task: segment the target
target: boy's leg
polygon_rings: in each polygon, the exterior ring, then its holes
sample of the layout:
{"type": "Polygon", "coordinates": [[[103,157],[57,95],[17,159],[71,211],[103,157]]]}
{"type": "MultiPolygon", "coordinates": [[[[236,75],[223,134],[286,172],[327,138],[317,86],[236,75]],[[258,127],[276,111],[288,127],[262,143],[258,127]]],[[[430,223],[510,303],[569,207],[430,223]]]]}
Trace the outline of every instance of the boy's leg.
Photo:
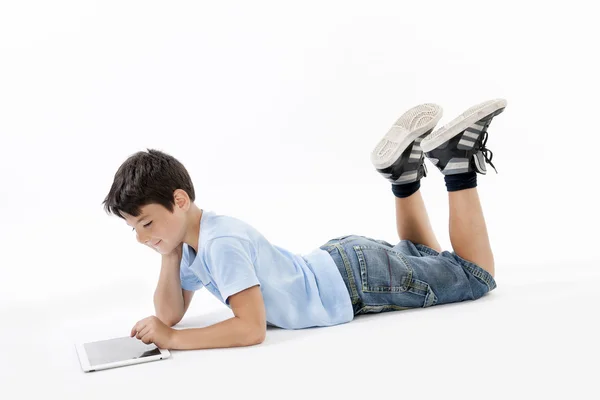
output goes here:
{"type": "Polygon", "coordinates": [[[377,171],[392,183],[392,191],[395,197],[397,231],[400,238],[424,245],[440,251],[440,246],[431,227],[420,191],[420,179],[427,174],[424,164],[424,156],[420,146],[421,140],[432,132],[442,115],[441,107],[432,103],[427,103],[412,108],[405,112],[379,142],[371,154],[371,160],[377,171]]]}
{"type": "Polygon", "coordinates": [[[441,247],[432,229],[426,209],[420,190],[418,190],[413,194],[404,198],[395,197],[395,200],[397,232],[400,240],[409,240],[414,243],[425,245],[441,253],[441,247]]]}
{"type": "Polygon", "coordinates": [[[426,155],[445,176],[446,187],[449,193],[450,219],[449,224],[451,241],[454,252],[459,256],[479,266],[494,276],[495,270],[493,257],[482,209],[477,190],[477,173],[486,174],[486,162],[494,167],[491,161],[493,154],[486,146],[488,134],[487,130],[493,118],[504,111],[507,103],[505,99],[496,99],[473,106],[458,117],[423,139],[421,145],[426,155]]]}
{"type": "Polygon", "coordinates": [[[494,258],[492,252],[485,221],[478,193],[476,188],[472,188],[449,192],[449,221],[450,239],[454,252],[461,257],[471,262],[476,264],[488,272],[494,277],[494,258]]]}

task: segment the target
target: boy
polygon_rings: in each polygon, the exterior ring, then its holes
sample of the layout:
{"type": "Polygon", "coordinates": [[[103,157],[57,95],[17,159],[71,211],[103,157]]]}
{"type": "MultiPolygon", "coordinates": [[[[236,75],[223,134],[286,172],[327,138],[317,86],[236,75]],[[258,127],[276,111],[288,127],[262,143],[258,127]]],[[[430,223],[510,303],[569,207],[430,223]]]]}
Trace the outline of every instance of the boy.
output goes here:
{"type": "Polygon", "coordinates": [[[348,235],[332,239],[309,254],[299,255],[272,244],[254,228],[241,220],[201,209],[196,206],[194,187],[185,167],[173,157],[159,151],[138,152],[127,159],[117,171],[110,191],[103,203],[106,211],[122,218],[136,231],[137,240],[162,254],[162,264],[154,299],[156,315],[139,321],[131,330],[131,334],[144,342],[171,349],[195,349],[254,345],[264,341],[267,325],[290,329],[340,324],[352,320],[355,315],[419,307],[477,299],[495,288],[494,262],[476,186],[476,173],[486,174],[486,162],[491,165],[491,152],[486,148],[487,129],[493,118],[505,109],[505,99],[496,99],[476,105],[433,133],[434,128],[442,116],[441,106],[429,103],[413,107],[400,117],[371,153],[371,160],[377,171],[392,183],[392,191],[395,196],[397,231],[401,241],[394,246],[384,241],[357,235],[348,235]],[[450,238],[454,252],[442,251],[432,230],[420,191],[420,179],[426,176],[425,156],[444,174],[450,205],[450,238]],[[233,311],[234,317],[208,327],[178,330],[170,328],[181,320],[189,306],[194,292],[204,287],[233,311]]]}

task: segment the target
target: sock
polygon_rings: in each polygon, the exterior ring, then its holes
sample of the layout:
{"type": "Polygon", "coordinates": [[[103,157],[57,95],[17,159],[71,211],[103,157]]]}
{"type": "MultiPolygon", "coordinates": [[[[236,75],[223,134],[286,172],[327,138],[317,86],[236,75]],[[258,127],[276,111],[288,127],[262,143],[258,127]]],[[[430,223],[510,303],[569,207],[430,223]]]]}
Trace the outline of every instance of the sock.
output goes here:
{"type": "Polygon", "coordinates": [[[444,178],[448,193],[449,192],[457,191],[471,188],[475,188],[477,185],[477,175],[475,171],[470,172],[451,175],[447,175],[446,174],[444,178]]]}
{"type": "Polygon", "coordinates": [[[399,198],[403,198],[408,197],[416,192],[420,187],[420,179],[414,182],[405,184],[392,184],[392,191],[395,196],[399,198]]]}

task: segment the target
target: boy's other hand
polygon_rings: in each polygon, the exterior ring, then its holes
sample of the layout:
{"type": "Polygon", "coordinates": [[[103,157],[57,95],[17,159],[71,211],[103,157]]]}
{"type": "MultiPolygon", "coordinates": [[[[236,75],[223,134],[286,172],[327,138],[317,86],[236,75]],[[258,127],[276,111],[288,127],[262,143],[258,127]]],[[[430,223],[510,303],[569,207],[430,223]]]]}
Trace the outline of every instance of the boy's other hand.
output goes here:
{"type": "Polygon", "coordinates": [[[171,346],[173,336],[175,333],[175,329],[170,328],[155,316],[151,316],[137,322],[131,330],[130,337],[135,337],[146,344],[154,343],[158,347],[162,349],[169,349],[171,346]]]}

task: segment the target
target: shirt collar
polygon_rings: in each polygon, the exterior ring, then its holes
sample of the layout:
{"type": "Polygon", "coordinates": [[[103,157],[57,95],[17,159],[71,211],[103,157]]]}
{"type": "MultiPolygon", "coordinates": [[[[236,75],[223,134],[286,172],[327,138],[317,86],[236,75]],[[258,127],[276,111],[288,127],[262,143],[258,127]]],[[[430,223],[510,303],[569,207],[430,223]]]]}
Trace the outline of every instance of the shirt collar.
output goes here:
{"type": "Polygon", "coordinates": [[[206,221],[206,214],[211,212],[203,210],[201,219],[200,224],[199,232],[198,255],[190,245],[184,244],[183,249],[186,253],[187,258],[189,265],[189,267],[201,281],[204,286],[208,285],[211,281],[202,259],[203,247],[205,240],[203,240],[204,236],[204,225],[206,221]]]}

